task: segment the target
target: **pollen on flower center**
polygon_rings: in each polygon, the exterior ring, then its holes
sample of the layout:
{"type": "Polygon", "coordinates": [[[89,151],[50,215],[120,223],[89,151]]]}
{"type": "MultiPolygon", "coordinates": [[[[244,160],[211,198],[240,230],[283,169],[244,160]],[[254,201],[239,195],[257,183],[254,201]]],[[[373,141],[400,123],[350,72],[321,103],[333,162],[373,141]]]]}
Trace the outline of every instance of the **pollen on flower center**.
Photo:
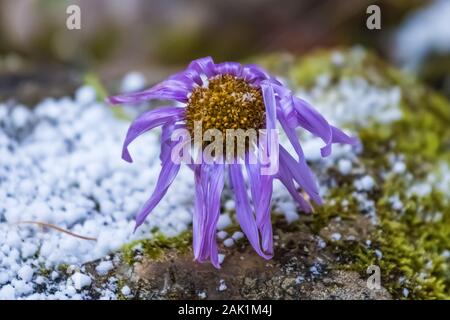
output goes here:
{"type": "Polygon", "coordinates": [[[231,75],[219,75],[209,80],[208,87],[198,87],[194,89],[189,99],[186,109],[186,122],[188,130],[193,134],[194,128],[194,122],[201,121],[203,133],[210,129],[216,129],[222,132],[223,136],[226,137],[226,130],[231,129],[240,129],[245,130],[252,129],[257,130],[265,128],[265,110],[261,90],[250,85],[244,80],[231,75]]]}

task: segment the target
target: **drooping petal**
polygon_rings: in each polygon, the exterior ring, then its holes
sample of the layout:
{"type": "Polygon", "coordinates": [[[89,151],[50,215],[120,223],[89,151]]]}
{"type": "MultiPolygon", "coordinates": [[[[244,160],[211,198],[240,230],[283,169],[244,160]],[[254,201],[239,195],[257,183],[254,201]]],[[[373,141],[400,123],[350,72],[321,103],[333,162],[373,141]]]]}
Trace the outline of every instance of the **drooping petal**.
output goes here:
{"type": "Polygon", "coordinates": [[[305,192],[310,196],[312,200],[318,204],[322,204],[322,200],[319,194],[315,177],[305,161],[296,161],[283,146],[280,145],[280,166],[289,171],[290,175],[305,192]]]}
{"type": "Polygon", "coordinates": [[[204,262],[209,258],[211,262],[216,268],[220,268],[216,238],[216,229],[217,223],[220,213],[220,199],[224,184],[224,169],[223,164],[203,164],[201,165],[196,165],[194,169],[196,194],[195,197],[195,209],[193,217],[193,240],[194,256],[197,261],[204,262]]]}
{"type": "Polygon", "coordinates": [[[182,120],[184,117],[184,108],[170,107],[164,107],[149,111],[144,113],[135,119],[132,123],[129,128],[123,145],[122,156],[123,159],[128,162],[132,162],[132,159],[129,153],[128,148],[129,144],[135,139],[139,136],[147,131],[159,126],[163,125],[167,123],[173,123],[182,120]]]}
{"type": "Polygon", "coordinates": [[[167,158],[167,154],[172,151],[171,150],[171,145],[172,147],[171,140],[171,134],[173,131],[175,127],[175,123],[173,122],[168,122],[168,123],[163,124],[160,138],[161,148],[160,158],[161,162],[165,159],[167,158]]]}
{"type": "Polygon", "coordinates": [[[246,188],[240,164],[230,164],[229,167],[230,182],[234,194],[236,205],[236,217],[242,229],[255,251],[262,257],[266,259],[272,258],[272,253],[263,251],[261,247],[259,230],[248,199],[246,188]]]}
{"type": "MultiPolygon", "coordinates": [[[[307,193],[313,198],[318,194],[314,176],[308,165],[296,133],[294,129],[288,125],[287,120],[282,112],[278,112],[278,119],[289,140],[298,156],[298,166],[297,168],[301,173],[300,177],[303,177],[303,183],[302,185],[307,193]]],[[[291,194],[296,193],[300,197],[293,184],[291,174],[288,174],[290,168],[284,166],[285,162],[290,160],[286,160],[287,154],[282,159],[280,156],[280,171],[282,171],[279,175],[280,180],[281,180],[291,194]]],[[[310,212],[310,206],[305,204],[303,197],[299,198],[293,195],[302,208],[306,212],[310,212]]]]}
{"type": "Polygon", "coordinates": [[[174,122],[170,122],[163,125],[160,139],[161,145],[161,149],[160,158],[161,162],[165,160],[167,154],[172,152],[172,149],[174,145],[172,139],[172,133],[176,130],[180,129],[184,129],[186,134],[180,135],[178,136],[179,140],[185,141],[189,141],[190,137],[186,127],[184,123],[175,124],[174,122]]]}
{"type": "Polygon", "coordinates": [[[192,91],[194,84],[193,78],[188,74],[182,72],[168,79],[157,84],[149,89],[142,91],[113,96],[107,98],[108,102],[112,104],[136,104],[150,100],[172,100],[182,102],[188,102],[188,94],[192,91]]]}
{"type": "Polygon", "coordinates": [[[206,218],[205,211],[205,200],[204,202],[205,194],[203,184],[203,174],[202,170],[201,165],[190,165],[194,172],[195,184],[195,200],[194,204],[195,206],[193,214],[193,247],[194,257],[197,261],[199,259],[202,250],[203,236],[205,233],[206,218]]]}
{"type": "Polygon", "coordinates": [[[298,156],[300,162],[301,161],[305,161],[304,153],[299,141],[299,138],[296,133],[294,128],[290,126],[289,127],[289,123],[281,110],[277,110],[277,115],[279,122],[281,125],[288,139],[291,143],[298,156]]]}
{"type": "Polygon", "coordinates": [[[290,90],[280,85],[272,84],[272,85],[280,100],[279,106],[285,118],[285,122],[292,128],[300,126],[312,133],[312,134],[321,138],[325,142],[325,146],[320,150],[323,157],[328,156],[331,152],[331,143],[345,143],[354,145],[357,144],[358,140],[347,135],[339,129],[330,125],[324,117],[305,101],[299,98],[294,96],[290,90]]]}
{"type": "Polygon", "coordinates": [[[277,177],[283,184],[289,192],[294,199],[295,200],[296,200],[303,212],[310,213],[312,210],[311,205],[306,201],[296,188],[291,175],[290,171],[283,166],[281,166],[278,173],[277,177]]]}
{"type": "Polygon", "coordinates": [[[168,79],[171,80],[181,81],[185,83],[190,83],[194,84],[201,85],[203,84],[203,80],[201,78],[201,74],[200,74],[196,71],[192,69],[186,68],[186,69],[182,71],[175,74],[168,79]]]}
{"type": "MultiPolygon", "coordinates": [[[[267,155],[269,160],[278,161],[278,157],[273,157],[271,152],[278,152],[275,150],[273,150],[275,144],[278,144],[278,137],[276,131],[276,113],[277,105],[275,97],[275,93],[271,85],[264,82],[261,84],[261,88],[266,111],[266,135],[261,135],[260,140],[264,139],[267,144],[267,155]]],[[[278,162],[270,164],[273,167],[278,168],[278,162]]]]}
{"type": "Polygon", "coordinates": [[[352,145],[356,145],[360,142],[359,141],[357,138],[353,137],[351,137],[346,134],[341,130],[333,126],[331,126],[332,130],[332,134],[333,138],[332,139],[333,143],[343,143],[352,145]]]}
{"type": "MultiPolygon", "coordinates": [[[[140,226],[151,212],[165,195],[169,187],[172,183],[178,173],[180,168],[180,164],[177,164],[171,161],[171,156],[170,152],[166,152],[162,161],[162,167],[154,190],[151,196],[144,205],[138,214],[136,218],[136,224],[135,229],[140,226]]],[[[173,140],[172,146],[177,142],[173,140]]]]}
{"type": "Polygon", "coordinates": [[[246,164],[247,173],[256,217],[256,222],[262,238],[262,248],[265,253],[273,254],[273,236],[271,220],[271,203],[273,187],[273,175],[261,175],[261,168],[259,163],[252,164],[247,161],[246,164]]]}
{"type": "Polygon", "coordinates": [[[297,119],[301,127],[307,130],[313,134],[321,138],[325,142],[325,146],[321,148],[321,153],[323,157],[328,156],[331,152],[332,137],[333,137],[332,131],[331,127],[324,117],[313,108],[305,101],[296,97],[293,97],[292,102],[293,102],[293,106],[296,111],[297,119]]]}

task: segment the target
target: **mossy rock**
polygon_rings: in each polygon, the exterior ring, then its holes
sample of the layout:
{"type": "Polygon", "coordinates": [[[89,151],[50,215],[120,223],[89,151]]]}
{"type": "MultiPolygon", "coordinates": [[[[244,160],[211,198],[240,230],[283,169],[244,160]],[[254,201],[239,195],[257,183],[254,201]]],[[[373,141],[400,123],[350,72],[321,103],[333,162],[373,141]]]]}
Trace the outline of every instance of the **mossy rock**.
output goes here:
{"type": "MultiPolygon", "coordinates": [[[[368,91],[383,94],[392,90],[399,94],[395,101],[398,115],[387,121],[383,117],[388,109],[365,119],[348,117],[340,120],[339,125],[356,133],[364,146],[356,156],[352,172],[344,175],[337,169],[335,161],[325,166],[315,162],[311,163],[322,185],[327,187],[324,206],[316,207],[313,215],[300,215],[300,219],[288,225],[280,216],[274,215],[275,257],[267,262],[255,254],[245,239],[232,248],[219,247],[226,256],[221,270],[215,270],[211,265],[192,262],[191,233],[168,239],[160,235],[150,239],[126,245],[120,254],[114,275],[133,289],[131,298],[147,299],[182,298],[194,299],[203,298],[232,299],[238,298],[297,299],[450,299],[450,208],[449,204],[450,130],[450,105],[447,100],[415,79],[386,64],[375,55],[359,47],[316,52],[304,57],[281,54],[256,58],[253,62],[261,63],[298,91],[314,97],[318,103],[331,97],[345,109],[345,102],[339,92],[346,81],[362,81],[368,91]],[[380,267],[382,287],[376,291],[366,286],[367,270],[372,264],[380,267]],[[367,174],[375,180],[375,187],[361,193],[355,186],[355,181],[367,174]],[[400,170],[392,169],[398,160],[406,166],[400,170]],[[226,284],[226,291],[218,285],[222,282],[226,284]],[[363,207],[364,202],[370,205],[370,210],[363,207]]],[[[328,100],[323,105],[327,114],[334,113],[328,100]]]]}
{"type": "MultiPolygon", "coordinates": [[[[340,247],[342,254],[349,257],[350,262],[342,265],[344,269],[358,270],[363,276],[368,265],[375,264],[380,266],[384,286],[396,297],[432,299],[450,297],[449,251],[450,247],[450,212],[448,191],[450,187],[448,178],[450,161],[450,104],[445,98],[418,82],[412,75],[406,74],[386,64],[375,55],[360,48],[343,50],[321,51],[299,58],[287,57],[280,59],[275,56],[268,58],[269,67],[280,72],[292,86],[314,90],[320,77],[328,76],[327,91],[333,91],[342,79],[362,78],[370,85],[380,89],[399,88],[401,95],[398,105],[402,116],[387,124],[369,120],[363,125],[351,122],[346,123],[347,127],[355,130],[362,142],[364,150],[358,157],[366,171],[376,178],[377,188],[369,197],[373,200],[379,221],[370,235],[371,247],[362,242],[350,248],[343,243],[340,247]],[[395,155],[403,158],[407,168],[403,175],[389,174],[389,161],[395,155]],[[410,186],[414,184],[421,184],[431,190],[422,195],[411,194],[410,186]],[[393,210],[390,200],[395,195],[404,204],[400,210],[393,210]],[[444,178],[440,185],[428,177],[444,178]],[[375,250],[383,254],[378,259],[375,250]]],[[[338,205],[354,191],[353,186],[337,176],[338,184],[330,197],[336,205],[330,206],[330,200],[316,212],[316,223],[323,226],[328,224],[333,211],[337,217],[343,212],[338,205]]],[[[354,207],[344,219],[352,219],[360,213],[354,207]]]]}

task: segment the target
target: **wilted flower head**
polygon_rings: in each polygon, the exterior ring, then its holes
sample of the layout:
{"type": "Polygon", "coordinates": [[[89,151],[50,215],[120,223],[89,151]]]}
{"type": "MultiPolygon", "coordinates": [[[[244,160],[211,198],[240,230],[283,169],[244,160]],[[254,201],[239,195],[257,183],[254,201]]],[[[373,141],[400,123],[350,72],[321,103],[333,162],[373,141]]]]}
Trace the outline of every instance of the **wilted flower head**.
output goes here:
{"type": "MultiPolygon", "coordinates": [[[[216,227],[220,212],[220,200],[226,173],[236,201],[236,217],[242,230],[257,253],[265,259],[273,257],[273,240],[271,220],[271,203],[273,179],[279,179],[285,186],[304,212],[311,212],[310,200],[320,205],[322,200],[319,194],[315,178],[308,166],[295,130],[300,126],[324,141],[321,153],[323,157],[330,155],[332,142],[354,144],[355,140],[331,125],[305,101],[297,97],[279,81],[258,66],[228,62],[215,64],[210,56],[192,61],[187,68],[145,91],[111,97],[109,101],[114,104],[119,103],[133,104],[153,99],[174,101],[183,106],[167,106],[146,112],[133,121],[129,129],[124,143],[122,156],[125,161],[132,162],[127,146],[137,137],[152,128],[162,126],[161,143],[161,170],[154,192],[138,214],[136,220],[136,227],[140,226],[165,194],[180,169],[180,162],[174,161],[173,152],[182,143],[191,141],[191,134],[197,134],[196,123],[200,123],[202,132],[214,129],[227,137],[223,142],[223,149],[230,142],[227,133],[230,129],[255,130],[259,132],[256,141],[247,142],[242,150],[235,153],[232,161],[221,161],[217,149],[210,162],[194,161],[187,165],[194,171],[195,183],[195,208],[193,216],[193,248],[195,259],[202,262],[209,258],[214,266],[220,268],[216,238],[216,227]],[[278,142],[276,133],[277,119],[296,153],[295,158],[278,142]],[[268,159],[273,170],[263,171],[268,159]],[[255,153],[263,156],[257,157],[256,161],[250,161],[250,156],[255,153]],[[250,190],[251,200],[247,195],[247,184],[250,190]],[[308,200],[303,197],[303,193],[307,195],[308,200]]],[[[200,155],[204,155],[208,149],[203,142],[199,145],[200,155]]],[[[233,141],[231,149],[235,151],[236,147],[233,141]]]]}

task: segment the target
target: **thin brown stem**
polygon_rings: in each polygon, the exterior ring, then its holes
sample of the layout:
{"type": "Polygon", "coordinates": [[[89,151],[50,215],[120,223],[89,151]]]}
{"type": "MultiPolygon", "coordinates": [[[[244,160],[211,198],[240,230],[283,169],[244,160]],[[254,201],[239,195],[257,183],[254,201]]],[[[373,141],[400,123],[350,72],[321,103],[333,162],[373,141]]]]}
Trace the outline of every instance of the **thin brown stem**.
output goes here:
{"type": "Polygon", "coordinates": [[[97,241],[97,238],[82,236],[57,226],[49,223],[37,221],[19,221],[14,224],[34,224],[43,227],[47,227],[58,231],[69,235],[80,239],[93,241],[97,241]]]}

